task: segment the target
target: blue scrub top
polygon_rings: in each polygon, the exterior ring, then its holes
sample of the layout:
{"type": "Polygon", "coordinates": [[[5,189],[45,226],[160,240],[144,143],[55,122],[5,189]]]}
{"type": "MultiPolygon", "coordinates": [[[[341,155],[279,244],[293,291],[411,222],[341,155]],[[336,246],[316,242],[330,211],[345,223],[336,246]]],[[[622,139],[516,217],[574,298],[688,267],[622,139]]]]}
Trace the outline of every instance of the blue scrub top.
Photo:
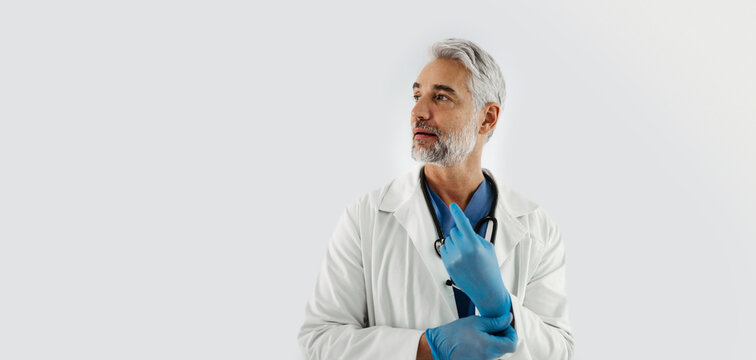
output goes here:
{"type": "MultiPolygon", "coordinates": [[[[493,191],[488,181],[484,178],[483,182],[479,185],[465,209],[464,213],[468,218],[473,228],[484,217],[488,214],[493,204],[493,191]]],[[[431,197],[433,206],[443,232],[444,237],[448,237],[449,232],[455,224],[448,207],[438,195],[427,184],[426,186],[431,197]]],[[[475,308],[468,296],[456,288],[453,288],[458,312],[460,318],[470,316],[475,314],[475,308]]],[[[481,226],[481,229],[477,232],[481,237],[485,237],[488,221],[481,226]]]]}

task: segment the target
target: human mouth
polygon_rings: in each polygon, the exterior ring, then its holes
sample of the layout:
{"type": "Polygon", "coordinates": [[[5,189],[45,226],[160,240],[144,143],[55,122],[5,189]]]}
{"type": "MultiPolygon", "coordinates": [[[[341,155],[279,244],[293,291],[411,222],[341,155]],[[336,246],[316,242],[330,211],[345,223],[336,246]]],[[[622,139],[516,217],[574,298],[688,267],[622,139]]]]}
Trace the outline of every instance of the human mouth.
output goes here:
{"type": "Polygon", "coordinates": [[[415,128],[414,131],[414,138],[418,140],[429,140],[437,137],[435,134],[427,130],[420,128],[415,128]]]}
{"type": "Polygon", "coordinates": [[[429,134],[418,133],[414,135],[414,138],[418,140],[428,140],[432,139],[436,137],[435,135],[429,134]]]}

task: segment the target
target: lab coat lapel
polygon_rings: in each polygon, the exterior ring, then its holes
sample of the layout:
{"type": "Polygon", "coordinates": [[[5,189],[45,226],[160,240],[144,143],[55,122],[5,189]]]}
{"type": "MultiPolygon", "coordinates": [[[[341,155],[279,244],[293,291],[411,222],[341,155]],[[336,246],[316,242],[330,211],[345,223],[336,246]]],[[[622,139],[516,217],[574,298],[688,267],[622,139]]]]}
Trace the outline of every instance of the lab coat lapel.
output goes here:
{"type": "Polygon", "coordinates": [[[394,217],[406,231],[420,257],[438,288],[441,295],[444,299],[453,318],[457,316],[455,300],[452,289],[445,284],[449,277],[441,259],[435,251],[434,244],[437,237],[433,221],[420,186],[419,173],[420,168],[417,168],[395,182],[384,199],[381,209],[389,212],[394,206],[398,206],[393,213],[394,217]]]}
{"type": "Polygon", "coordinates": [[[512,218],[500,199],[497,204],[495,216],[498,222],[498,227],[494,247],[500,269],[504,262],[514,251],[515,246],[522,240],[528,236],[528,232],[520,222],[512,218]]]}
{"type": "MultiPolygon", "coordinates": [[[[495,215],[498,225],[494,248],[500,268],[514,251],[516,245],[521,241],[529,236],[529,230],[517,218],[533,211],[537,208],[537,204],[533,203],[516,192],[501,182],[497,181],[489,169],[483,169],[496,183],[498,190],[498,196],[495,215]]],[[[490,239],[491,226],[489,225],[486,238],[490,239]]]]}

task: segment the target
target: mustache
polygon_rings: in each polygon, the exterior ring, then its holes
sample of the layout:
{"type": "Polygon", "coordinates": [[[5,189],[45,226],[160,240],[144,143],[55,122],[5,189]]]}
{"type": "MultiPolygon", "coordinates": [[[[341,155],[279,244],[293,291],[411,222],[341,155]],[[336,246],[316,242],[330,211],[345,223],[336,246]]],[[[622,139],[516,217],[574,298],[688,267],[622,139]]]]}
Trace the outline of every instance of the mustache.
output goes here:
{"type": "Polygon", "coordinates": [[[418,121],[413,124],[413,128],[420,128],[429,132],[437,136],[441,136],[441,131],[424,123],[418,121]]]}

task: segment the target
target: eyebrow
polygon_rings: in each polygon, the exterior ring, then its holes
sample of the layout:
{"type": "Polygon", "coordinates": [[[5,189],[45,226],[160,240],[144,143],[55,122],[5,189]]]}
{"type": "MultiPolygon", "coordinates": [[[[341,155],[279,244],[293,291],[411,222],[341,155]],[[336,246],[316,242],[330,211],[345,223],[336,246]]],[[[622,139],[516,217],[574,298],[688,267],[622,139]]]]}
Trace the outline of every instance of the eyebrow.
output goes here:
{"type": "MultiPolygon", "coordinates": [[[[433,86],[434,89],[439,90],[447,91],[448,92],[456,95],[456,91],[452,88],[448,86],[439,84],[437,84],[433,86]]],[[[412,87],[414,91],[414,89],[420,88],[420,84],[416,82],[415,82],[412,87]]]]}

